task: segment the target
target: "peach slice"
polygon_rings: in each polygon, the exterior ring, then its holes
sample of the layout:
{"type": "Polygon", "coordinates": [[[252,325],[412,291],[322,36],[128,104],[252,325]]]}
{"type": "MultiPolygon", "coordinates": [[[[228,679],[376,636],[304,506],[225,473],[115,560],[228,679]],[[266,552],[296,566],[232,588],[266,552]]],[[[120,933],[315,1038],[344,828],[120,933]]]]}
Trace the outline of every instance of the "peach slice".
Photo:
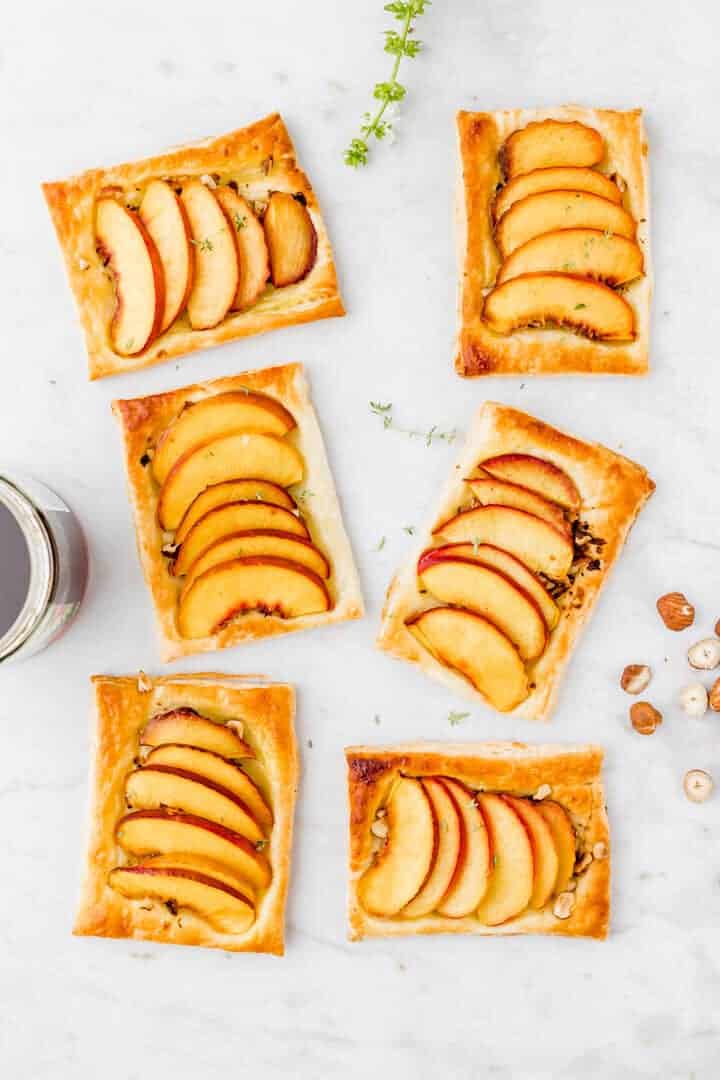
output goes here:
{"type": "Polygon", "coordinates": [[[555,894],[564,891],[573,874],[576,855],[576,840],[575,831],[568,815],[564,808],[554,801],[542,800],[537,803],[537,808],[545,820],[551,830],[558,857],[558,871],[553,890],[555,894]]]}
{"type": "Polygon", "coordinates": [[[192,330],[210,329],[220,323],[230,310],[237,292],[239,281],[239,264],[233,226],[211,189],[199,180],[192,180],[183,187],[181,196],[190,225],[192,243],[195,250],[195,277],[186,308],[192,330]]]}
{"type": "Polygon", "coordinates": [[[231,761],[213,752],[186,745],[176,744],[165,744],[152,749],[145,764],[150,766],[161,765],[180,769],[219,785],[236,796],[243,802],[267,836],[273,823],[273,814],[258,787],[242,769],[231,761]]]}
{"type": "Polygon", "coordinates": [[[206,750],[230,759],[254,758],[255,754],[251,747],[228,726],[208,719],[188,708],[179,708],[155,715],[149,720],[140,734],[139,743],[144,746],[157,747],[167,744],[180,744],[206,750]]]}
{"type": "Polygon", "coordinates": [[[249,881],[230,871],[219,863],[213,861],[200,856],[174,853],[167,855],[157,855],[144,858],[142,862],[143,866],[154,868],[187,869],[213,878],[225,884],[238,891],[254,904],[256,897],[256,889],[249,881]]]}
{"type": "Polygon", "coordinates": [[[496,456],[481,462],[483,470],[497,477],[522,486],[536,492],[544,497],[573,512],[578,511],[581,503],[580,495],[574,482],[566,473],[551,462],[528,454],[511,453],[496,456]]]}
{"type": "Polygon", "coordinates": [[[264,889],[269,885],[272,876],[269,861],[247,838],[219,824],[194,815],[162,809],[132,811],[119,820],[114,834],[119,845],[130,854],[140,856],[177,853],[205,858],[218,863],[249,881],[257,889],[264,889]]]}
{"type": "Polygon", "coordinates": [[[548,521],[561,531],[570,535],[570,527],[562,511],[543,496],[521,486],[487,475],[467,478],[466,482],[481,505],[505,505],[524,510],[548,521]]]}
{"type": "Polygon", "coordinates": [[[302,481],[304,468],[301,454],[289,443],[276,435],[240,432],[219,437],[189,451],[176,461],[161,487],[158,499],[158,520],[165,530],[176,530],[194,499],[208,487],[230,480],[252,477],[269,481],[286,488],[302,481]]]}
{"type": "Polygon", "coordinates": [[[263,220],[266,239],[269,251],[272,283],[277,288],[293,284],[303,279],[311,270],[315,262],[317,251],[317,234],[303,200],[285,192],[272,192],[263,220]]]}
{"type": "Polygon", "coordinates": [[[448,891],[456,870],[461,850],[462,838],[462,823],[460,814],[454,801],[447,789],[437,778],[423,778],[421,783],[432,805],[437,827],[437,848],[431,870],[417,894],[400,912],[403,917],[412,918],[424,916],[435,910],[442,901],[448,891]]]}
{"type": "Polygon", "coordinates": [[[418,572],[420,572],[426,558],[431,554],[469,559],[497,569],[529,595],[539,608],[549,632],[556,626],[559,618],[559,609],[550,595],[538,579],[523,563],[507,552],[487,544],[453,543],[424,552],[418,563],[418,572]]]}
{"type": "Polygon", "coordinates": [[[187,908],[224,933],[237,934],[246,932],[254,922],[255,914],[251,899],[219,879],[185,868],[156,867],[139,864],[112,869],[108,877],[108,883],[113,889],[129,899],[152,899],[167,903],[172,901],[180,908],[187,908]]]}
{"type": "Polygon", "coordinates": [[[449,520],[437,526],[433,533],[453,541],[459,541],[483,543],[506,550],[535,572],[541,572],[554,579],[561,579],[566,576],[572,564],[574,552],[572,541],[562,532],[548,522],[525,511],[505,506],[482,506],[459,512],[449,520]]]}
{"type": "Polygon", "coordinates": [[[216,394],[196,402],[188,402],[178,416],[165,430],[158,441],[152,463],[153,474],[158,483],[162,485],[176,462],[188,452],[217,438],[239,432],[251,432],[282,437],[296,426],[294,417],[280,402],[267,395],[241,390],[216,394]]]}
{"type": "Polygon", "coordinates": [[[154,764],[145,766],[130,773],[127,778],[125,792],[126,799],[132,809],[148,809],[171,808],[183,811],[226,826],[255,843],[263,840],[263,833],[244,802],[231,791],[211,780],[172,766],[154,764]]]}
{"type": "Polygon", "coordinates": [[[542,168],[562,166],[591,167],[601,161],[605,152],[603,138],[596,130],[576,121],[562,121],[548,119],[529,123],[526,127],[514,131],[500,149],[500,162],[506,177],[510,178],[542,168]]]}
{"type": "Polygon", "coordinates": [[[525,274],[505,282],[494,289],[486,296],[482,315],[490,329],[499,334],[509,334],[518,329],[527,328],[556,328],[566,329],[600,341],[632,341],[635,337],[635,322],[633,309],[625,299],[610,288],[598,282],[567,274],[545,272],[525,274]]]}
{"type": "Polygon", "coordinates": [[[259,530],[279,531],[305,539],[309,539],[308,530],[300,518],[288,510],[273,504],[254,501],[250,502],[235,502],[220,506],[208,512],[195,523],[185,537],[173,565],[173,573],[179,576],[187,573],[195,561],[216,543],[238,533],[259,530]]]}
{"type": "Polygon", "coordinates": [[[504,799],[512,808],[524,824],[529,837],[533,855],[534,875],[533,892],[529,902],[531,907],[539,909],[545,905],[552,895],[558,875],[559,862],[552,832],[547,822],[537,809],[535,805],[527,800],[505,794],[504,799]]]}
{"type": "Polygon", "coordinates": [[[529,686],[526,670],[518,652],[506,636],[492,623],[475,613],[462,609],[447,607],[436,607],[423,612],[406,622],[407,629],[440,663],[453,669],[462,675],[500,712],[510,712],[528,696],[529,686]]]}
{"type": "Polygon", "coordinates": [[[165,287],[162,264],[154,244],[140,218],[113,198],[102,198],[97,202],[96,217],[96,241],[99,254],[106,260],[114,280],[116,297],[110,332],[113,349],[120,355],[133,356],[143,351],[160,332],[165,304],[165,287]]]}
{"type": "Polygon", "coordinates": [[[179,545],[183,542],[193,525],[208,512],[220,506],[232,503],[258,501],[275,505],[291,511],[297,511],[297,505],[293,497],[282,488],[269,482],[250,479],[242,479],[223,482],[207,488],[196,498],[188,509],[175,533],[174,542],[179,545]]]}
{"type": "Polygon", "coordinates": [[[139,211],[139,215],[156,248],[164,272],[165,292],[164,306],[159,333],[164,332],[185,308],[192,288],[194,277],[194,251],[191,242],[190,225],[183,205],[170,184],[161,180],[152,180],[146,188],[139,211]]]}
{"type": "Polygon", "coordinates": [[[419,578],[421,586],[427,589],[433,597],[442,603],[462,607],[485,617],[508,637],[524,660],[535,660],[544,650],[546,642],[546,627],[540,611],[532,599],[500,572],[482,563],[432,552],[424,559],[419,578]]]}
{"type": "Polygon", "coordinates": [[[488,827],[492,857],[492,870],[487,891],[477,910],[477,919],[485,925],[496,926],[516,917],[527,909],[533,893],[534,879],[533,855],[529,837],[520,818],[502,797],[496,794],[479,793],[476,798],[488,827]]]}
{"type": "Polygon", "coordinates": [[[287,560],[306,567],[322,578],[328,579],[330,572],[329,564],[322,553],[308,540],[283,531],[259,530],[234,533],[219,541],[204,551],[188,569],[184,590],[189,589],[194,580],[207,570],[221,563],[242,557],[259,556],[270,556],[287,560]]]}
{"type": "Polygon", "coordinates": [[[494,221],[499,220],[515,202],[539,192],[551,190],[563,190],[586,191],[600,196],[618,204],[622,202],[622,194],[617,186],[612,180],[593,169],[585,167],[559,166],[537,169],[512,179],[500,190],[495,198],[492,209],[494,221]]]}
{"type": "Polygon", "coordinates": [[[460,815],[462,827],[462,843],[455,873],[448,890],[437,909],[438,913],[447,917],[460,918],[471,914],[479,905],[487,889],[490,866],[490,854],[488,834],[484,819],[473,794],[462,782],[442,776],[440,780],[453,798],[460,815]]]}
{"type": "Polygon", "coordinates": [[[607,233],[588,228],[568,228],[540,234],[514,250],[501,267],[496,280],[496,285],[527,273],[549,271],[569,273],[597,280],[611,286],[625,284],[643,275],[643,254],[635,241],[614,233],[607,233]]]}
{"type": "Polygon", "coordinates": [[[233,225],[240,270],[238,289],[232,305],[232,310],[241,311],[253,305],[264,290],[270,274],[269,254],[263,227],[247,201],[243,198],[231,187],[225,186],[215,189],[215,195],[233,225]]]}
{"type": "Polygon", "coordinates": [[[178,609],[178,630],[183,637],[193,639],[208,637],[217,632],[230,620],[247,612],[256,611],[286,619],[324,612],[331,608],[331,600],[322,579],[306,568],[283,559],[266,556],[235,559],[212,568],[197,578],[180,599],[178,609]]]}
{"type": "Polygon", "coordinates": [[[371,914],[386,917],[395,915],[418,894],[431,870],[435,856],[437,841],[437,825],[429,795],[418,780],[400,777],[393,788],[386,806],[386,819],[389,831],[387,841],[376,860],[359,881],[358,896],[362,907],[371,914]]]}
{"type": "Polygon", "coordinates": [[[633,218],[623,207],[600,196],[588,192],[566,191],[546,191],[529,196],[515,203],[499,221],[495,230],[495,239],[503,259],[530,240],[542,234],[564,229],[581,228],[595,229],[608,234],[617,234],[632,240],[636,233],[636,226],[633,218]]]}

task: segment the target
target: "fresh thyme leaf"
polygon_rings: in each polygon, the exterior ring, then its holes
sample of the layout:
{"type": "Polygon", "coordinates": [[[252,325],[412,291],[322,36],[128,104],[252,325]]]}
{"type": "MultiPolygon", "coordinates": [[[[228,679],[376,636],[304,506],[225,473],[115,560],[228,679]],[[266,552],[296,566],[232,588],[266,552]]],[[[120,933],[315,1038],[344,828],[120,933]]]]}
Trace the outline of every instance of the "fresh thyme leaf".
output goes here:
{"type": "Polygon", "coordinates": [[[584,303],[579,303],[575,305],[574,310],[579,310],[584,309],[588,306],[584,303]]]}
{"type": "Polygon", "coordinates": [[[135,339],[131,338],[125,343],[125,347],[126,351],[130,351],[133,348],[134,344],[134,340],[135,339]]]}
{"type": "Polygon", "coordinates": [[[236,212],[233,216],[233,222],[237,232],[241,231],[245,227],[247,220],[246,216],[242,216],[236,212]]]}
{"type": "Polygon", "coordinates": [[[433,425],[428,431],[404,428],[394,423],[392,403],[384,403],[370,401],[370,411],[381,417],[383,421],[383,429],[392,428],[398,432],[406,435],[411,438],[422,438],[426,446],[430,446],[434,440],[443,441],[452,444],[457,436],[457,430],[439,431],[437,425],[433,425]]]}
{"type": "Polygon", "coordinates": [[[470,716],[470,712],[463,712],[451,711],[448,716],[448,721],[451,726],[457,726],[470,716]]]}
{"type": "Polygon", "coordinates": [[[296,501],[304,502],[308,499],[313,497],[315,493],[308,489],[301,489],[301,491],[297,492],[295,496],[296,501]]]}
{"type": "Polygon", "coordinates": [[[209,237],[200,240],[196,239],[191,239],[191,243],[196,246],[197,246],[200,251],[208,252],[209,253],[213,251],[214,247],[212,241],[209,237]]]}
{"type": "Polygon", "coordinates": [[[383,535],[380,539],[377,545],[374,549],[377,552],[381,551],[384,547],[386,542],[386,536],[383,535]]]}
{"type": "Polygon", "coordinates": [[[479,537],[475,536],[471,540],[473,551],[473,555],[477,556],[479,547],[481,542],[479,537]]]}
{"type": "Polygon", "coordinates": [[[411,536],[415,534],[416,530],[415,526],[406,526],[402,528],[404,532],[411,536]]]}
{"type": "Polygon", "coordinates": [[[375,714],[374,719],[374,723],[379,726],[381,721],[380,715],[379,714],[375,714]]]}

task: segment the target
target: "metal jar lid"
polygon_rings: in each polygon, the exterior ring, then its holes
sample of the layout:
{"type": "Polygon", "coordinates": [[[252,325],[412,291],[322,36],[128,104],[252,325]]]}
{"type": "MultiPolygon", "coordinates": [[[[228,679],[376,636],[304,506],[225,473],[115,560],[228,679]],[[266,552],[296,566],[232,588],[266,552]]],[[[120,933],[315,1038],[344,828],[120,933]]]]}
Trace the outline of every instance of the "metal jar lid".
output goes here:
{"type": "Polygon", "coordinates": [[[46,612],[52,594],[56,570],[54,550],[48,529],[32,502],[12,483],[6,477],[0,477],[0,501],[14,517],[25,539],[29,555],[30,573],[28,592],[23,606],[14,622],[0,639],[0,661],[5,659],[22,646],[34,632],[46,612]]]}

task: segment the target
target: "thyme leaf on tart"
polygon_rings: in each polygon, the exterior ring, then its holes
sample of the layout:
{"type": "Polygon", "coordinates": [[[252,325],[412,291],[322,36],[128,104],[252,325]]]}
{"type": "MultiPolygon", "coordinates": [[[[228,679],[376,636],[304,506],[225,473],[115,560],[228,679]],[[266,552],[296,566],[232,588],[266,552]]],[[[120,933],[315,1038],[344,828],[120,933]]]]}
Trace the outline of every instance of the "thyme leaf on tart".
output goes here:
{"type": "Polygon", "coordinates": [[[463,722],[471,716],[470,712],[465,712],[451,711],[448,715],[448,723],[452,726],[456,726],[463,722]]]}

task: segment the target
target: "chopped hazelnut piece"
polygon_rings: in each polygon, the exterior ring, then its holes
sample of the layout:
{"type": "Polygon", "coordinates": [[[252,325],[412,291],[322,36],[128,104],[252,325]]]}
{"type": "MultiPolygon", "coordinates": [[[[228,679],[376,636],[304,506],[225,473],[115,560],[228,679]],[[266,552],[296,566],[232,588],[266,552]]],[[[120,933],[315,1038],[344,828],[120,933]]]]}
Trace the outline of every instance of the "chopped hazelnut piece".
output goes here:
{"type": "Polygon", "coordinates": [[[560,919],[566,919],[570,917],[575,905],[575,898],[572,892],[566,892],[558,894],[553,907],[553,914],[560,919]]]}
{"type": "Polygon", "coordinates": [[[626,666],[623,671],[620,682],[621,688],[626,692],[633,695],[640,693],[646,689],[650,682],[651,678],[651,669],[646,665],[632,664],[626,666]]]}
{"type": "Polygon", "coordinates": [[[712,670],[720,665],[720,638],[709,637],[698,642],[689,649],[687,655],[690,666],[698,670],[712,670]]]}
{"type": "Polygon", "coordinates": [[[692,801],[698,803],[706,801],[712,793],[714,786],[713,778],[706,771],[699,769],[694,769],[687,772],[683,781],[683,786],[686,796],[692,801]]]}

